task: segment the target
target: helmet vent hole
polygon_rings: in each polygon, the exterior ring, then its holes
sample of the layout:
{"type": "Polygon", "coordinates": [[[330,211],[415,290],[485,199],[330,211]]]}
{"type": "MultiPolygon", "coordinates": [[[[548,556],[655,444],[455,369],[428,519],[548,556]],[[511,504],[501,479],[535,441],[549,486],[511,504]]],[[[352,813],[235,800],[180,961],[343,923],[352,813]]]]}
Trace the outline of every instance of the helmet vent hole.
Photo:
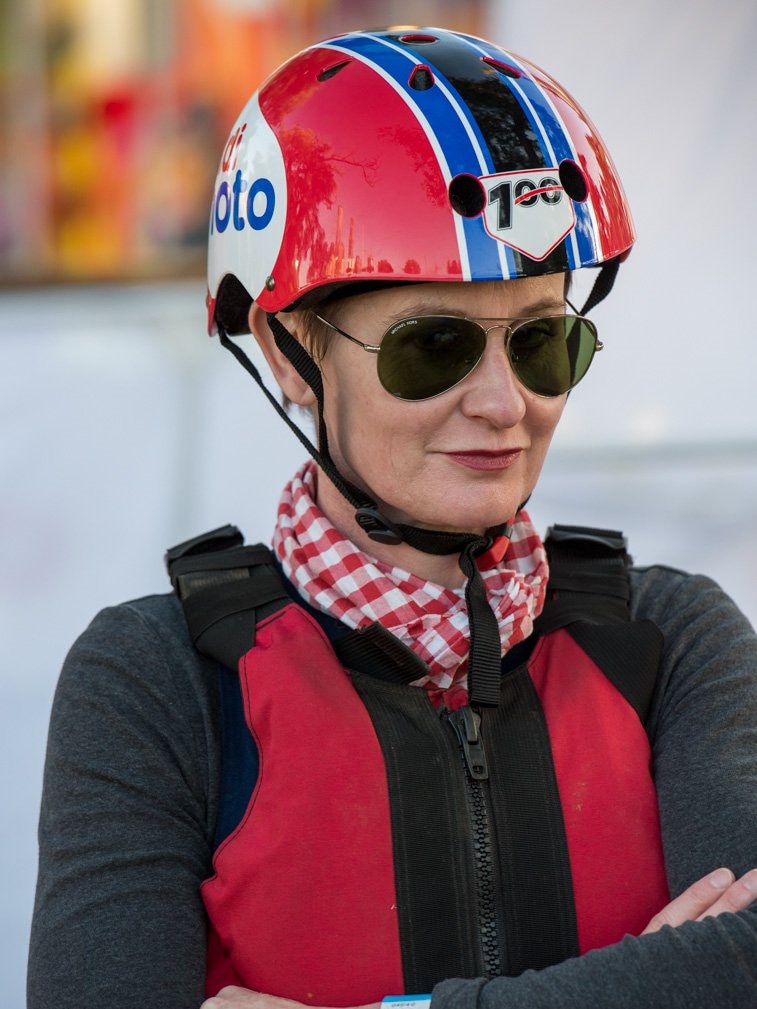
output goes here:
{"type": "Polygon", "coordinates": [[[414,68],[411,74],[408,82],[410,87],[419,91],[426,91],[434,86],[435,80],[432,72],[426,65],[419,65],[414,68]]]}
{"type": "Polygon", "coordinates": [[[588,195],[588,186],[585,174],[581,167],[574,160],[566,159],[560,163],[558,171],[561,185],[571,200],[578,203],[584,202],[588,195]]]}
{"type": "Polygon", "coordinates": [[[330,79],[352,62],[352,59],[347,59],[330,66],[321,71],[317,76],[317,81],[322,82],[330,79]]]}
{"type": "Polygon", "coordinates": [[[450,203],[453,209],[462,216],[472,218],[480,215],[483,211],[486,204],[486,196],[483,186],[477,177],[467,174],[460,174],[451,180],[448,191],[450,203]]]}
{"type": "Polygon", "coordinates": [[[508,64],[489,56],[481,56],[482,62],[495,69],[505,76],[514,79],[522,77],[521,71],[514,67],[508,64]]]}
{"type": "Polygon", "coordinates": [[[417,33],[419,34],[406,34],[399,37],[399,41],[406,44],[429,44],[437,41],[436,37],[431,35],[417,33]]]}

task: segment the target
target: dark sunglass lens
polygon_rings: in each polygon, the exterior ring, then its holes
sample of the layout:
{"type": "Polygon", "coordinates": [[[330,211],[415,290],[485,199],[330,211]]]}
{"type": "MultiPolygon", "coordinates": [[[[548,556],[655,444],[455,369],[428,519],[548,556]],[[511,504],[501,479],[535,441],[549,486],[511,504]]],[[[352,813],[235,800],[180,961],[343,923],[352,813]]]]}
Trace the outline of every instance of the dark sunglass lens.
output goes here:
{"type": "Polygon", "coordinates": [[[485,344],[485,333],[475,323],[457,317],[428,316],[402,320],[389,329],[382,340],[378,360],[378,372],[381,383],[393,395],[401,399],[420,400],[433,397],[451,388],[465,377],[480,360],[485,344]]]}
{"type": "Polygon", "coordinates": [[[555,396],[563,394],[575,386],[585,375],[593,358],[596,347],[596,330],[590,321],[571,315],[529,321],[518,326],[513,330],[509,343],[509,354],[513,369],[520,380],[531,391],[543,396],[555,396]]]}

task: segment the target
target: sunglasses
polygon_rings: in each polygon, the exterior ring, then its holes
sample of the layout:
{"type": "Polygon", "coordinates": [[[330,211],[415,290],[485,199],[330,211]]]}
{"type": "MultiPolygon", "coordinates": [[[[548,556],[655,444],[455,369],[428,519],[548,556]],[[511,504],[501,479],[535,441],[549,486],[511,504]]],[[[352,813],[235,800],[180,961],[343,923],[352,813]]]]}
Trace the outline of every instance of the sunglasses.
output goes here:
{"type": "Polygon", "coordinates": [[[464,380],[477,366],[484,354],[488,334],[497,328],[505,331],[505,347],[513,372],[524,387],[540,397],[554,397],[564,394],[577,385],[587,372],[595,353],[603,348],[593,322],[577,314],[566,314],[519,320],[481,320],[496,323],[487,327],[467,318],[454,316],[424,315],[401,319],[386,330],[380,344],[374,345],[362,342],[313,312],[320,322],[370,353],[377,355],[377,369],[380,382],[391,395],[403,400],[419,401],[435,397],[451,389],[464,380]]]}

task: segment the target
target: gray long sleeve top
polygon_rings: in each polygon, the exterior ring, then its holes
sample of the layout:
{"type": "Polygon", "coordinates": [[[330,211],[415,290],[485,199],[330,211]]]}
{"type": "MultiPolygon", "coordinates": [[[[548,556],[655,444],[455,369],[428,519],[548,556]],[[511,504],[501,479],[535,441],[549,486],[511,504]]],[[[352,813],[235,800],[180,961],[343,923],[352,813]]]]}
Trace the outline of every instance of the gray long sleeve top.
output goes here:
{"type": "MultiPolygon", "coordinates": [[[[198,885],[211,874],[212,839],[219,799],[220,755],[215,665],[199,656],[190,643],[179,604],[172,596],[156,596],[103,611],[75,644],[62,671],[51,718],[40,825],[40,868],[29,959],[29,1009],[79,1009],[84,1006],[197,1009],[204,996],[206,923],[198,885]]],[[[674,894],[719,865],[727,865],[739,874],[757,865],[757,636],[739,610],[710,580],[657,567],[632,572],[632,616],[657,622],[665,637],[665,651],[648,724],[670,890],[674,894]]],[[[757,1004],[757,904],[751,909],[620,942],[539,972],[488,981],[451,979],[435,987],[432,1009],[669,1009],[703,1007],[751,1009],[757,1004]]]]}

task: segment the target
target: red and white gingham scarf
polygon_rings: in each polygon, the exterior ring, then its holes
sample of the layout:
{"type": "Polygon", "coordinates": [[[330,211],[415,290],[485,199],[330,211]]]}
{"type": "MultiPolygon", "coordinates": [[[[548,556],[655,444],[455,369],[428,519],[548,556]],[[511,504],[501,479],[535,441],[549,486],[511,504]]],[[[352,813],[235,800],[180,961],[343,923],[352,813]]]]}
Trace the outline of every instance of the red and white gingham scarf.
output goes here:
{"type": "MultiPolygon", "coordinates": [[[[272,545],[288,578],[307,602],[355,629],[377,621],[404,642],[429,665],[429,675],[417,680],[415,685],[426,686],[435,703],[454,708],[466,703],[469,627],[463,589],[448,589],[367,555],[333,527],[315,503],[317,466],[309,460],[283,490],[272,545]]],[[[548,572],[545,549],[526,512],[522,509],[516,517],[504,558],[481,572],[489,602],[499,622],[502,654],[528,636],[543,605],[548,572]]]]}

